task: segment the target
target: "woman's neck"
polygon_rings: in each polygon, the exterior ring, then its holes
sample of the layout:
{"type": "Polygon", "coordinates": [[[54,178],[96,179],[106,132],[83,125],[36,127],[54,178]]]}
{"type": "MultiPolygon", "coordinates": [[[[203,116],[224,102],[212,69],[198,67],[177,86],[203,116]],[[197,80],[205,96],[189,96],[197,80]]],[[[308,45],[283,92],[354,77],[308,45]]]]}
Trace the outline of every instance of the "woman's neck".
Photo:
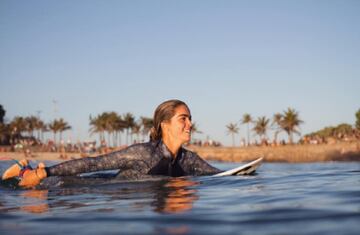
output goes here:
{"type": "Polygon", "coordinates": [[[176,142],[172,141],[167,138],[164,138],[163,141],[164,144],[166,145],[170,152],[173,156],[174,157],[176,157],[178,152],[181,147],[181,144],[177,144],[176,142]]]}

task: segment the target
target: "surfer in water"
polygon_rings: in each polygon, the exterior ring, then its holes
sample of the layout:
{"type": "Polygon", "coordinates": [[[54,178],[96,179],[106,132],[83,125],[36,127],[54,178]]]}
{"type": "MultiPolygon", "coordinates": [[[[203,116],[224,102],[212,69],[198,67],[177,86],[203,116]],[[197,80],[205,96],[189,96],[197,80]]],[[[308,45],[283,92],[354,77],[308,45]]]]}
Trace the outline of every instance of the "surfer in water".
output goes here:
{"type": "Polygon", "coordinates": [[[160,104],[155,110],[153,120],[153,126],[150,133],[150,141],[146,143],[135,144],[124,149],[95,157],[90,157],[72,160],[48,167],[40,163],[37,169],[31,169],[26,160],[22,160],[5,171],[2,177],[3,180],[20,176],[21,178],[19,185],[26,188],[34,187],[40,183],[42,179],[52,176],[75,176],[79,174],[107,170],[120,170],[118,175],[128,178],[137,178],[144,175],[161,175],[175,177],[186,176],[213,175],[222,171],[210,165],[195,153],[184,148],[182,146],[190,141],[192,124],[190,110],[184,102],[179,100],[169,100],[160,104]]]}

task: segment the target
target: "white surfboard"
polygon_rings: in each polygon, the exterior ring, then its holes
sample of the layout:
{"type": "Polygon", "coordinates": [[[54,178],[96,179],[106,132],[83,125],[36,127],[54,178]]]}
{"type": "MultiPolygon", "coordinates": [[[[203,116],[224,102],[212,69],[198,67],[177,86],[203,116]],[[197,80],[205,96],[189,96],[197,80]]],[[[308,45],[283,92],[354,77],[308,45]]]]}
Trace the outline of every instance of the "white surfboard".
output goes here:
{"type": "Polygon", "coordinates": [[[224,172],[219,173],[213,176],[223,176],[240,175],[248,175],[254,173],[256,169],[260,166],[263,159],[263,157],[261,157],[259,158],[246,164],[224,172]]]}

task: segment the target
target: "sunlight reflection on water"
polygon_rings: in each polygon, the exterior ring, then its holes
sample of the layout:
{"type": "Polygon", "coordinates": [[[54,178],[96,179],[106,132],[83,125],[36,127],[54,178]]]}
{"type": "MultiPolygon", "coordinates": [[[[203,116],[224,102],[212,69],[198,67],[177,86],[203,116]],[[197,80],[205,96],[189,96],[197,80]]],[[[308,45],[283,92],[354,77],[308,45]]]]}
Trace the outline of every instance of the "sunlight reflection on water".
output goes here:
{"type": "MultiPolygon", "coordinates": [[[[54,185],[46,189],[36,190],[11,189],[2,185],[0,189],[0,222],[1,234],[47,234],[51,233],[104,234],[122,233],[127,234],[227,234],[239,233],[250,234],[357,234],[360,228],[358,224],[360,217],[360,162],[345,163],[277,164],[265,163],[254,176],[238,176],[214,178],[208,177],[159,178],[134,182],[116,181],[107,179],[93,183],[79,185],[70,183],[65,186],[58,187],[54,185]]],[[[220,168],[229,169],[237,165],[232,163],[213,163],[220,168]]],[[[9,162],[0,162],[1,172],[8,166],[9,162]]]]}

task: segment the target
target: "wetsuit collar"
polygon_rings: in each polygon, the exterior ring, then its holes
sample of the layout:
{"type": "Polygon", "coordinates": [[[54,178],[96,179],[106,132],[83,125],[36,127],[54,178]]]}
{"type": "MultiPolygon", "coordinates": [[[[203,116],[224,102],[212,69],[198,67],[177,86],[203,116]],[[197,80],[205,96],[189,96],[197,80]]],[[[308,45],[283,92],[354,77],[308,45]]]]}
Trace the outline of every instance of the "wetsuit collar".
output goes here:
{"type": "Polygon", "coordinates": [[[182,148],[181,146],[178,152],[176,157],[174,158],[172,154],[168,148],[162,140],[160,140],[159,145],[161,149],[161,151],[164,157],[173,159],[174,162],[182,153],[182,148]]]}

